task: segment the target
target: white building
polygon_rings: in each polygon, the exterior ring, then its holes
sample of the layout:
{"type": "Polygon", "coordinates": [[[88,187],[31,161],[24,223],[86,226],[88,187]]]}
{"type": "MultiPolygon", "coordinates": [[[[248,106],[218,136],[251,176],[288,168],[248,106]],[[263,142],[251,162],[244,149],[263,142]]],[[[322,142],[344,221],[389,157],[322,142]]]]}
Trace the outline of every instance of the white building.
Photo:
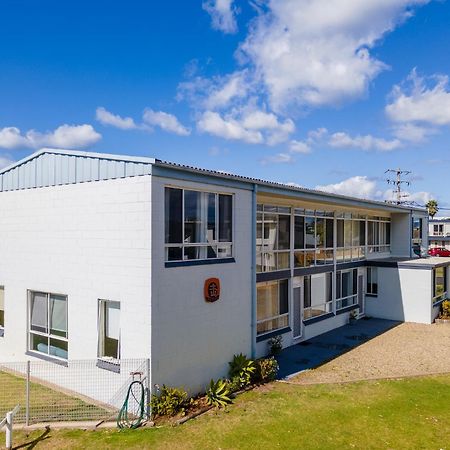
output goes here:
{"type": "Polygon", "coordinates": [[[430,248],[434,248],[438,247],[443,248],[450,250],[450,218],[434,218],[429,220],[429,244],[430,248]]]}
{"type": "Polygon", "coordinates": [[[150,358],[152,383],[184,386],[193,392],[202,390],[211,378],[225,377],[232,355],[241,352],[255,358],[267,354],[267,339],[281,333],[286,347],[345,324],[351,310],[379,318],[431,323],[437,314],[439,302],[446,296],[449,259],[413,259],[412,242],[427,247],[427,212],[420,209],[352,198],[163,162],[155,159],[44,149],[0,172],[0,327],[0,360],[47,359],[63,367],[73,359],[98,359],[98,371],[119,372],[121,358],[150,358]]]}

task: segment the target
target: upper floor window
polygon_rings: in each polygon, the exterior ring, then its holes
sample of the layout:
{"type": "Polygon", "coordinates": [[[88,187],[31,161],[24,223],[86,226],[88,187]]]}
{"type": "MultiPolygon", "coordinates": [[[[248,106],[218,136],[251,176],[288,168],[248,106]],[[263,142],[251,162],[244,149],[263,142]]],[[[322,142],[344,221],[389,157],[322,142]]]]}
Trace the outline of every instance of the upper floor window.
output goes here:
{"type": "Polygon", "coordinates": [[[390,228],[391,226],[389,218],[377,217],[370,217],[367,224],[368,228],[368,249],[369,253],[376,252],[390,252],[390,228]]]}
{"type": "Polygon", "coordinates": [[[166,261],[195,260],[217,258],[226,258],[232,256],[233,214],[233,196],[228,194],[221,194],[165,187],[165,227],[166,261]]]}
{"type": "Polygon", "coordinates": [[[40,292],[29,292],[29,350],[62,359],[68,359],[68,341],[67,318],[67,296],[53,294],[40,292]]]}
{"type": "Polygon", "coordinates": [[[443,236],[444,232],[444,228],[443,224],[434,224],[433,227],[433,235],[436,236],[443,236]]]}

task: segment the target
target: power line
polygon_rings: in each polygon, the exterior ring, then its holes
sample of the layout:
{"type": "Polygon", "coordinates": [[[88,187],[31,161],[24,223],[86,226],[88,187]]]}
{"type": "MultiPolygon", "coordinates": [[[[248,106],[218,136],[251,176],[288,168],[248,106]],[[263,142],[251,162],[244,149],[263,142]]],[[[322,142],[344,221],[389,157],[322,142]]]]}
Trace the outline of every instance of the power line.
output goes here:
{"type": "Polygon", "coordinates": [[[391,201],[391,203],[395,203],[399,205],[407,203],[407,200],[404,200],[410,195],[406,192],[402,192],[402,185],[410,186],[411,182],[407,180],[402,179],[402,176],[411,174],[411,171],[402,170],[400,168],[396,169],[389,169],[384,172],[389,173],[395,174],[395,179],[388,178],[386,179],[387,183],[394,186],[393,193],[396,199],[391,201]]]}

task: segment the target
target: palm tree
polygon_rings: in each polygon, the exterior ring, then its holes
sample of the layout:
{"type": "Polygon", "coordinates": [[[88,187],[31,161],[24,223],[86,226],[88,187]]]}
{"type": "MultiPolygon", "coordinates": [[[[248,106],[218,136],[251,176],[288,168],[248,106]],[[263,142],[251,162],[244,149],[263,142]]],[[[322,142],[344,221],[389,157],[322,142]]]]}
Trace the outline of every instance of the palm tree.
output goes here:
{"type": "Polygon", "coordinates": [[[436,200],[429,200],[426,205],[426,207],[428,211],[429,216],[433,219],[439,210],[438,204],[436,200]]]}

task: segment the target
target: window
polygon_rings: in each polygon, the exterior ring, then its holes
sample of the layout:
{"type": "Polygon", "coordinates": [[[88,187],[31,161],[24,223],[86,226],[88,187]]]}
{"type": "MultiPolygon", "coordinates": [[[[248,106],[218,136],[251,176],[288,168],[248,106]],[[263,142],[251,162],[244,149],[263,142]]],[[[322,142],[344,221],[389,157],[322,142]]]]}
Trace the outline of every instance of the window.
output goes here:
{"type": "Polygon", "coordinates": [[[351,306],[356,305],[357,301],[357,269],[350,269],[352,270],[340,271],[336,271],[336,309],[339,310],[351,306]]]}
{"type": "Polygon", "coordinates": [[[412,223],[412,237],[413,243],[417,244],[421,244],[422,240],[422,229],[423,225],[422,220],[423,219],[414,217],[412,223]]]}
{"type": "Polygon", "coordinates": [[[266,272],[287,269],[290,267],[290,260],[291,214],[291,208],[278,206],[264,205],[258,205],[257,218],[257,240],[256,244],[257,272],[266,272]]]}
{"type": "Polygon", "coordinates": [[[435,303],[446,298],[447,296],[447,271],[446,267],[440,267],[433,269],[433,303],[435,303]]]}
{"type": "Polygon", "coordinates": [[[303,316],[305,320],[332,312],[332,272],[322,274],[310,275],[304,277],[304,295],[303,316]]]}
{"type": "Polygon", "coordinates": [[[4,295],[4,287],[2,286],[0,286],[0,336],[3,336],[3,334],[5,323],[5,314],[4,295]]]}
{"type": "Polygon", "coordinates": [[[120,359],[120,303],[116,301],[99,300],[98,305],[98,357],[104,359],[109,359],[116,360],[120,359]]]}
{"type": "Polygon", "coordinates": [[[232,257],[232,233],[233,217],[232,213],[233,203],[232,195],[187,190],[165,187],[165,227],[166,261],[196,260],[203,259],[225,258],[232,257]]]}
{"type": "Polygon", "coordinates": [[[390,252],[390,219],[385,217],[369,217],[369,221],[367,222],[368,230],[368,250],[370,253],[379,252],[390,252]]]}
{"type": "Polygon", "coordinates": [[[368,295],[377,296],[378,292],[378,269],[375,267],[368,267],[367,270],[367,281],[366,292],[368,295]]]}
{"type": "Polygon", "coordinates": [[[29,292],[29,350],[62,359],[68,359],[68,343],[67,320],[67,296],[38,292],[29,292]]]}
{"type": "Polygon", "coordinates": [[[287,327],[289,324],[288,297],[288,280],[279,280],[281,281],[276,281],[260,283],[257,284],[257,334],[260,335],[273,331],[287,327]]]}
{"type": "Polygon", "coordinates": [[[443,224],[434,224],[433,227],[433,235],[436,236],[443,236],[444,232],[443,228],[443,224]]]}

